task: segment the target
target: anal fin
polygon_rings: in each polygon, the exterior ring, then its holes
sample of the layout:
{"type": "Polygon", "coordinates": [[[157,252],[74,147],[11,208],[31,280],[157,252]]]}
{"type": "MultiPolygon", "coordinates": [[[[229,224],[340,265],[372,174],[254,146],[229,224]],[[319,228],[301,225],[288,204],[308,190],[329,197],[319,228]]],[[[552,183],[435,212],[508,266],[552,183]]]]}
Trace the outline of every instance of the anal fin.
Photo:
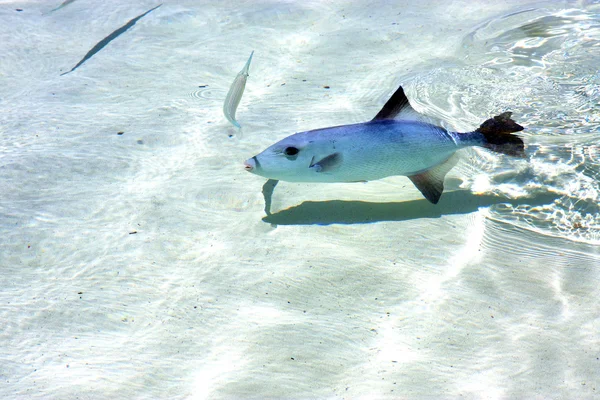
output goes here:
{"type": "Polygon", "coordinates": [[[427,200],[434,204],[438,203],[444,189],[444,180],[446,175],[456,164],[458,160],[458,156],[454,155],[444,162],[430,169],[415,175],[409,176],[408,177],[427,200]]]}

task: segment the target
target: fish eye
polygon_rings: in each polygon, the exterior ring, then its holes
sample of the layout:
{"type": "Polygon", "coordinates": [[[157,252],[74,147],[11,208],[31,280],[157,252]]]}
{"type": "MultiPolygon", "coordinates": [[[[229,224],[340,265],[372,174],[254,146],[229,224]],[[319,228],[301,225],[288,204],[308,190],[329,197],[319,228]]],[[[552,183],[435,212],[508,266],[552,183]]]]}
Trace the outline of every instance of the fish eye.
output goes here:
{"type": "Polygon", "coordinates": [[[284,154],[289,157],[297,155],[299,151],[299,149],[295,147],[288,147],[284,149],[284,154]]]}

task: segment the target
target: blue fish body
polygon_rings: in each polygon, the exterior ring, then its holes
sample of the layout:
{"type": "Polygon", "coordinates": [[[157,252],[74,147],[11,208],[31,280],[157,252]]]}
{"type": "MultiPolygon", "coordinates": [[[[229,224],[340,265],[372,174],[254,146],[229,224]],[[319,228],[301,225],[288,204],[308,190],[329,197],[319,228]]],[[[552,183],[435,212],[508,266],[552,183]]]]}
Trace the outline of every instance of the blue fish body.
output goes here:
{"type": "Polygon", "coordinates": [[[274,144],[255,157],[253,172],[266,178],[294,182],[345,182],[370,181],[398,175],[409,176],[417,174],[446,161],[459,149],[480,144],[484,136],[476,132],[461,134],[449,132],[443,128],[423,122],[399,120],[378,120],[364,123],[339,126],[297,133],[274,144]],[[334,161],[320,165],[319,162],[332,154],[339,154],[334,161]],[[288,149],[298,149],[298,153],[285,156],[288,149]],[[320,168],[310,167],[318,164],[320,168]]]}
{"type": "Polygon", "coordinates": [[[433,203],[437,203],[443,191],[444,176],[454,165],[453,155],[460,149],[473,146],[481,146],[497,152],[521,157],[525,154],[522,140],[511,133],[524,129],[510,118],[511,114],[507,112],[486,121],[475,131],[464,133],[453,132],[426,122],[413,110],[400,87],[375,118],[369,122],[318,129],[294,134],[272,145],[259,154],[247,160],[244,165],[249,172],[274,180],[297,182],[347,182],[370,181],[398,175],[409,177],[426,198],[433,203]]]}

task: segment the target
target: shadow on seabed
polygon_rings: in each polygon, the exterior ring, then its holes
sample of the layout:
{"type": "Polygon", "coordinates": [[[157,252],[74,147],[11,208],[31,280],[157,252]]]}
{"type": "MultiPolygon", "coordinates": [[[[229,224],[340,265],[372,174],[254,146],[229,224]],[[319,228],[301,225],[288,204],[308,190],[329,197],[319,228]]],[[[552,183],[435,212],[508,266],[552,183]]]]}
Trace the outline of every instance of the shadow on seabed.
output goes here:
{"type": "Polygon", "coordinates": [[[336,200],[332,201],[307,201],[300,204],[264,217],[262,221],[276,225],[304,225],[315,224],[319,225],[340,224],[360,224],[387,221],[401,221],[424,218],[438,218],[444,215],[465,214],[475,212],[480,208],[500,204],[540,206],[554,202],[559,196],[554,193],[541,193],[532,197],[513,199],[489,195],[476,195],[468,191],[458,191],[445,193],[437,205],[432,204],[425,199],[400,202],[377,203],[373,202],[336,200]]]}

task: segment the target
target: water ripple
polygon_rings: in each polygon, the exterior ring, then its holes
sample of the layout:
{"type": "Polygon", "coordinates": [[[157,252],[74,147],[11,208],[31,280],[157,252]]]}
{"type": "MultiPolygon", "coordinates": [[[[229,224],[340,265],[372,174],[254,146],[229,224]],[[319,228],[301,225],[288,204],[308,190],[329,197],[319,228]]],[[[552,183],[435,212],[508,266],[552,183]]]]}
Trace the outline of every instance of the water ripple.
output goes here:
{"type": "Polygon", "coordinates": [[[586,44],[598,37],[598,15],[588,11],[576,10],[565,10],[549,15],[544,15],[544,10],[529,9],[519,13],[513,13],[484,23],[467,35],[463,41],[463,47],[467,52],[470,59],[479,58],[490,66],[508,64],[525,67],[546,67],[552,62],[546,58],[552,56],[554,52],[567,52],[572,49],[586,44]]]}
{"type": "Polygon", "coordinates": [[[224,99],[226,92],[220,89],[214,89],[203,85],[204,86],[200,86],[199,90],[196,90],[190,93],[189,96],[196,99],[209,99],[213,100],[220,99],[224,99]]]}
{"type": "Polygon", "coordinates": [[[469,160],[457,168],[463,179],[462,186],[483,194],[491,193],[509,198],[529,198],[541,193],[554,193],[559,196],[552,204],[531,206],[525,205],[512,206],[507,204],[492,206],[489,217],[543,233],[591,243],[600,243],[600,168],[598,138],[600,130],[600,76],[597,70],[596,56],[600,41],[600,15],[578,10],[569,10],[545,16],[548,11],[531,9],[487,21],[464,37],[461,56],[475,65],[441,67],[413,79],[408,90],[409,96],[422,111],[445,120],[453,128],[460,131],[472,129],[491,115],[510,110],[526,130],[521,133],[527,145],[528,162],[495,156],[480,150],[468,152],[469,160]]]}

